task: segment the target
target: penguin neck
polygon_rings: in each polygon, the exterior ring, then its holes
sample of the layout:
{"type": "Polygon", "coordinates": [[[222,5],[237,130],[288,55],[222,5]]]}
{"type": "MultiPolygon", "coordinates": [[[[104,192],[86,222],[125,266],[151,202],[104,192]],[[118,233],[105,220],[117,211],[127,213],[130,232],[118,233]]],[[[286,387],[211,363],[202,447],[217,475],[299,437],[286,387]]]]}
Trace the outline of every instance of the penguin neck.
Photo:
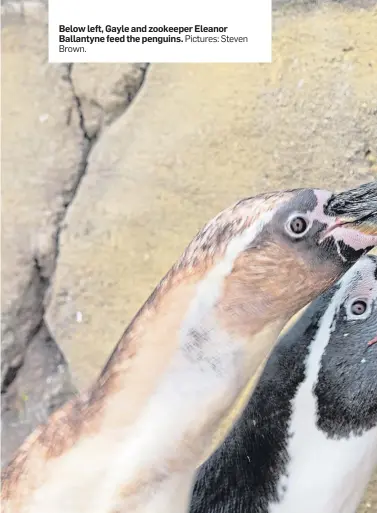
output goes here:
{"type": "Polygon", "coordinates": [[[118,432],[121,439],[131,439],[134,432],[140,442],[140,451],[155,454],[155,440],[159,439],[161,452],[156,458],[161,461],[163,454],[179,454],[183,466],[191,460],[193,468],[199,464],[212,442],[213,438],[249,380],[270,351],[284,323],[280,320],[265,324],[262,329],[259,322],[252,323],[247,332],[237,333],[236,329],[229,330],[222,326],[215,308],[206,311],[202,304],[196,305],[197,300],[190,301],[191,283],[180,287],[179,293],[172,292],[172,297],[155,312],[140,320],[126,337],[125,351],[131,358],[115,361],[99,381],[99,387],[94,389],[93,398],[103,396],[102,431],[118,432]]]}
{"type": "MultiPolygon", "coordinates": [[[[152,416],[161,417],[159,412],[172,413],[172,430],[184,436],[186,445],[192,429],[192,445],[195,439],[207,444],[206,432],[210,438],[251,377],[269,353],[289,315],[289,310],[276,313],[273,307],[273,293],[258,289],[254,292],[250,276],[242,276],[239,270],[235,278],[233,266],[237,252],[216,259],[207,259],[195,266],[174,267],[160,284],[126,331],[100,377],[90,396],[93,403],[101,403],[102,428],[123,431],[126,426],[154,423],[152,416]],[[177,418],[179,410],[183,414],[177,418]]],[[[161,434],[171,440],[171,433],[161,434]]]]}

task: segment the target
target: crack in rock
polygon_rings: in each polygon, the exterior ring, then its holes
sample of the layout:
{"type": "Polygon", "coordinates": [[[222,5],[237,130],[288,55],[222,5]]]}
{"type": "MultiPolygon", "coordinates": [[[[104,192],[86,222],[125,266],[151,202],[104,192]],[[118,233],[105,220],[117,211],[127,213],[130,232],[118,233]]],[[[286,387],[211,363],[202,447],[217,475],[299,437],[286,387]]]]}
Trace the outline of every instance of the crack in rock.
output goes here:
{"type": "MultiPolygon", "coordinates": [[[[39,314],[35,316],[28,335],[28,341],[33,339],[35,332],[39,330],[41,324],[44,320],[46,297],[50,288],[50,281],[54,274],[59,254],[59,244],[61,231],[64,227],[64,219],[70,206],[76,197],[81,182],[87,171],[88,158],[99,133],[99,126],[96,132],[89,135],[85,125],[85,117],[82,110],[81,99],[76,93],[72,77],[73,64],[65,65],[66,73],[62,75],[62,80],[67,80],[71,87],[73,102],[72,109],[78,117],[81,131],[83,136],[82,157],[75,180],[69,190],[63,191],[62,196],[62,208],[56,212],[53,222],[53,234],[48,234],[43,230],[37,235],[33,258],[34,262],[28,287],[25,296],[32,294],[34,305],[38,305],[39,314]]],[[[2,361],[11,362],[3,373],[2,384],[2,393],[6,393],[8,386],[13,382],[22,366],[22,355],[15,355],[13,358],[5,352],[5,357],[2,361]]],[[[148,65],[140,65],[142,76],[137,90],[127,96],[126,110],[144,82],[148,65]]],[[[20,319],[28,316],[28,310],[22,315],[22,304],[14,315],[16,323],[9,321],[8,325],[20,324],[20,319]]],[[[3,332],[3,337],[7,335],[12,328],[6,328],[3,332]]],[[[71,122],[73,114],[71,111],[68,122],[71,122]]]]}
{"type": "Polygon", "coordinates": [[[38,424],[46,422],[50,414],[75,395],[76,391],[73,387],[71,377],[67,368],[66,361],[57,344],[51,337],[47,327],[42,321],[34,337],[30,340],[24,355],[23,363],[17,374],[17,379],[13,379],[12,383],[8,384],[7,393],[2,396],[2,439],[6,441],[2,446],[2,466],[4,466],[22,441],[38,424]]]}
{"type": "Polygon", "coordinates": [[[134,64],[99,64],[86,63],[78,65],[69,65],[69,78],[74,96],[81,116],[82,128],[88,139],[96,138],[103,128],[110,125],[123,114],[132,101],[144,82],[148,66],[148,63],[134,64]]]}
{"type": "MultiPolygon", "coordinates": [[[[82,177],[85,172],[87,161],[86,163],[87,157],[90,151],[90,144],[93,144],[97,134],[89,135],[86,129],[84,116],[81,102],[81,98],[77,95],[73,81],[72,76],[73,64],[72,63],[62,66],[66,68],[66,75],[63,76],[63,79],[66,79],[70,85],[75,106],[79,119],[79,125],[84,137],[88,143],[88,148],[86,148],[86,151],[83,151],[84,157],[84,161],[81,172],[79,170],[79,177],[78,183],[80,182],[82,177]]],[[[70,118],[68,122],[70,124],[70,118]]]]}
{"type": "Polygon", "coordinates": [[[89,103],[95,105],[103,111],[102,121],[88,127],[87,96],[77,93],[73,73],[77,65],[69,64],[60,66],[61,78],[69,84],[72,96],[72,104],[67,115],[67,124],[77,123],[82,134],[81,149],[81,160],[73,180],[66,189],[61,190],[58,207],[48,221],[48,225],[41,228],[35,239],[32,249],[32,263],[27,290],[22,292],[22,300],[11,316],[2,334],[11,338],[26,336],[22,344],[9,344],[3,355],[4,371],[2,377],[2,411],[3,415],[2,430],[2,464],[3,466],[22,441],[38,424],[47,420],[48,415],[76,393],[72,383],[67,363],[45,320],[45,312],[51,284],[59,258],[60,238],[67,212],[75,198],[87,169],[89,155],[103,127],[108,126],[126,110],[142,86],[149,64],[142,64],[135,66],[136,80],[133,76],[132,87],[123,86],[124,97],[118,101],[113,113],[110,106],[103,106],[93,98],[89,103]],[[26,332],[18,334],[18,329],[21,325],[27,327],[26,332]],[[33,304],[33,312],[30,316],[30,304],[33,304]],[[24,391],[35,385],[35,390],[24,391]]]}

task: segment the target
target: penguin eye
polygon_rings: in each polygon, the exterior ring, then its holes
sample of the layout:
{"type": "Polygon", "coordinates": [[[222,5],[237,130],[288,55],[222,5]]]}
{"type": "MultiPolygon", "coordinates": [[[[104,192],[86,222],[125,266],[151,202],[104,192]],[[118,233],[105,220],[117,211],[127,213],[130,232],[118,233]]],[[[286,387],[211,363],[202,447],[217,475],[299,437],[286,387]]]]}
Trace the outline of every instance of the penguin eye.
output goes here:
{"type": "Polygon", "coordinates": [[[296,238],[302,237],[308,230],[310,226],[308,221],[305,216],[298,214],[293,215],[295,216],[291,216],[286,225],[286,231],[292,236],[296,238]]]}
{"type": "Polygon", "coordinates": [[[351,313],[355,316],[359,316],[365,313],[368,307],[367,303],[363,300],[359,300],[356,300],[350,305],[350,309],[351,313]]]}

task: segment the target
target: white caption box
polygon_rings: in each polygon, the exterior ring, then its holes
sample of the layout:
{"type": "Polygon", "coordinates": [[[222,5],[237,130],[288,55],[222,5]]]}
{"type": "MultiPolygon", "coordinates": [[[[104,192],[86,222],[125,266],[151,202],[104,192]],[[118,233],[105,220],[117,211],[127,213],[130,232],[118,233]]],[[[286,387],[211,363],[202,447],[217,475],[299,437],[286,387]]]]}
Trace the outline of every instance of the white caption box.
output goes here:
{"type": "Polygon", "coordinates": [[[49,62],[185,62],[189,63],[222,62],[242,62],[246,63],[261,62],[271,62],[271,0],[235,0],[228,2],[209,0],[183,2],[168,0],[138,0],[134,2],[127,2],[123,0],[49,0],[49,62]]]}

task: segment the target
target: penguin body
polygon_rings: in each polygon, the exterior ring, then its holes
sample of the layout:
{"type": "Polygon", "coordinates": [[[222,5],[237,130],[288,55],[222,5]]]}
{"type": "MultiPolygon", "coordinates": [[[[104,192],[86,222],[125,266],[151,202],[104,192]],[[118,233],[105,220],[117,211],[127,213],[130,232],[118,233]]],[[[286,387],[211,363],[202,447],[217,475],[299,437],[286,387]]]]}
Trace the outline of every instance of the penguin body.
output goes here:
{"type": "Polygon", "coordinates": [[[253,396],[224,443],[199,470],[194,490],[191,513],[354,513],[362,497],[377,461],[377,345],[367,345],[377,335],[377,257],[367,256],[361,259],[340,281],[311,304],[287,333],[283,335],[268,361],[253,396]]]}

